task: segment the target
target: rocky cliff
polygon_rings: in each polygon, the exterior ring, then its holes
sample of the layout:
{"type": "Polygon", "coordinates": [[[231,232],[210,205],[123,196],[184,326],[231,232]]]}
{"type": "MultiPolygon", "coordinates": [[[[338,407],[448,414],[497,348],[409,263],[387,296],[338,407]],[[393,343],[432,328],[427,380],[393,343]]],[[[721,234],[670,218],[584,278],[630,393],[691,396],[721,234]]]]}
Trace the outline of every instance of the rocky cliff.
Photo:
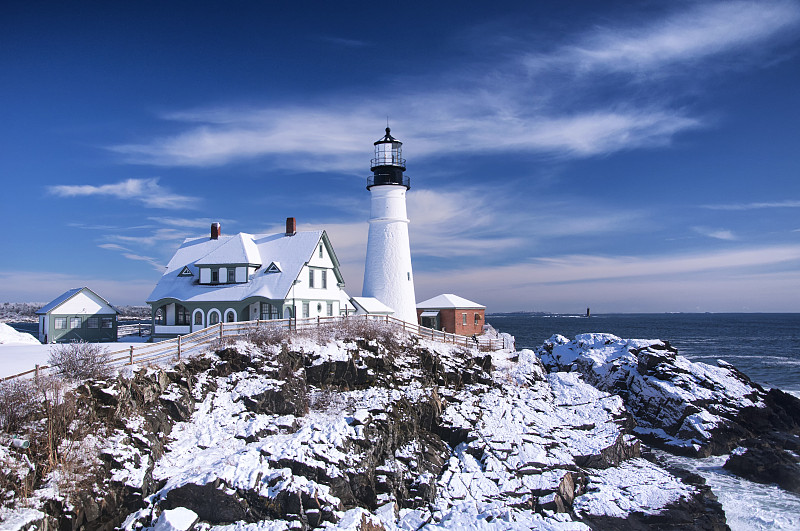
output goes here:
{"type": "MultiPolygon", "coordinates": [[[[701,478],[661,465],[642,442],[681,451],[737,445],[749,435],[742,432],[739,442],[716,443],[706,416],[722,412],[708,395],[692,400],[690,388],[681,388],[680,380],[692,372],[661,342],[626,344],[620,351],[632,356],[625,368],[592,371],[587,339],[553,339],[539,351],[481,353],[419,340],[373,325],[360,330],[288,337],[274,331],[256,334],[170,368],[130,367],[113,380],[87,382],[75,390],[88,430],[74,444],[96,464],[79,479],[84,488],[69,491],[47,476],[27,498],[28,508],[4,509],[3,516],[18,528],[123,529],[304,529],[318,527],[348,529],[726,529],[724,512],[701,478]],[[636,404],[636,391],[653,379],[676,392],[659,403],[636,404]],[[696,426],[691,438],[680,439],[688,426],[696,426]]],[[[724,391],[716,373],[705,372],[710,387],[736,395],[738,411],[761,407],[768,400],[764,392],[724,391]]],[[[591,339],[593,345],[610,345],[611,336],[591,339]]],[[[6,452],[6,462],[21,458],[6,452]]],[[[740,382],[733,369],[723,368],[740,382]]]]}

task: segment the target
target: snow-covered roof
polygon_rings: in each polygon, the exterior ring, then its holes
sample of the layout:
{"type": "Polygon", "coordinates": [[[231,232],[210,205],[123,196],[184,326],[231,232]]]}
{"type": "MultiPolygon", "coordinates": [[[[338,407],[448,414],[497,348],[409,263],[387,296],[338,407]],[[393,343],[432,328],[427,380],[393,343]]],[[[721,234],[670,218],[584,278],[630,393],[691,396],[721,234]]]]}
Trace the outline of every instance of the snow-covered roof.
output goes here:
{"type": "Polygon", "coordinates": [[[479,304],[453,294],[442,294],[425,301],[416,304],[417,309],[449,309],[453,308],[460,309],[485,309],[485,306],[479,304]]]}
{"type": "Polygon", "coordinates": [[[351,300],[356,308],[360,308],[370,314],[394,314],[394,310],[377,299],[373,297],[352,297],[351,300]]]}
{"type": "Polygon", "coordinates": [[[243,233],[211,240],[208,236],[186,239],[166,267],[166,271],[148,298],[148,303],[170,298],[188,302],[240,301],[253,296],[276,300],[285,299],[306,262],[311,258],[321,239],[329,250],[338,282],[343,282],[336,258],[326,234],[323,230],[298,232],[289,237],[284,233],[254,235],[243,233]],[[199,284],[199,265],[222,265],[226,264],[237,265],[247,264],[262,265],[245,283],[204,285],[199,284]],[[280,271],[268,272],[263,264],[280,263],[280,271]],[[194,276],[178,276],[184,267],[188,267],[194,276]]]}
{"type": "Polygon", "coordinates": [[[88,296],[96,299],[98,302],[108,306],[113,311],[118,314],[118,310],[102,297],[98,295],[89,288],[87,287],[80,287],[71,289],[62,294],[46,305],[35,312],[37,314],[42,315],[46,314],[82,292],[86,291],[88,296]]]}
{"type": "Polygon", "coordinates": [[[232,236],[220,238],[221,244],[213,247],[211,251],[199,260],[195,261],[195,265],[249,264],[252,265],[262,265],[261,257],[257,245],[254,243],[252,235],[244,233],[239,233],[232,236]]]}

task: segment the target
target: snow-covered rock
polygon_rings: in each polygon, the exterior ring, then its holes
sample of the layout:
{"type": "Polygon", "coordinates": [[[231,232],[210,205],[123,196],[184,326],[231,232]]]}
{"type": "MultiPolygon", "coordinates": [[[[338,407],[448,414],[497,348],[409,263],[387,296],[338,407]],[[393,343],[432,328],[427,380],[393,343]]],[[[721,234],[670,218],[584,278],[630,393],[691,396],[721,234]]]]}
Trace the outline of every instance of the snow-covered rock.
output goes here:
{"type": "Polygon", "coordinates": [[[725,521],[705,487],[687,481],[642,456],[641,445],[632,432],[634,424],[623,397],[589,384],[578,371],[547,373],[535,352],[507,350],[482,354],[439,343],[398,336],[344,338],[321,334],[287,339],[284,345],[245,340],[166,370],[142,368],[128,371],[109,382],[90,382],[78,389],[82,402],[102,421],[104,437],[96,437],[109,501],[93,519],[76,507],[65,520],[89,526],[102,522],[130,530],[145,528],[188,529],[193,525],[221,530],[334,529],[533,529],[566,530],[621,526],[631,517],[646,524],[661,522],[678,507],[687,515],[705,511],[708,523],[725,521]]]}
{"type": "Polygon", "coordinates": [[[719,359],[717,366],[691,361],[681,355],[667,342],[659,340],[638,340],[624,339],[608,334],[581,334],[571,340],[559,335],[552,336],[538,351],[544,365],[553,371],[573,371],[598,389],[621,396],[637,424],[634,432],[645,441],[681,455],[700,456],[728,453],[740,446],[748,446],[749,452],[742,451],[732,456],[728,469],[753,481],[778,483],[786,489],[797,492],[800,488],[800,400],[777,389],[766,391],[730,364],[719,359]],[[759,464],[763,460],[769,461],[769,465],[759,464]]]}

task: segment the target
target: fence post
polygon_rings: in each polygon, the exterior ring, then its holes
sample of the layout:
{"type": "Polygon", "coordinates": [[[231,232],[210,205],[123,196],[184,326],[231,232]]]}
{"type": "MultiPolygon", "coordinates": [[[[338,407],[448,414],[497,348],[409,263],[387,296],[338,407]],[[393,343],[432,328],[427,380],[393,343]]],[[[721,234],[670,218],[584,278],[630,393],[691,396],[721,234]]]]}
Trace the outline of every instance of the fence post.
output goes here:
{"type": "Polygon", "coordinates": [[[35,366],[35,380],[38,384],[40,370],[40,366],[41,365],[37,364],[35,366]]]}
{"type": "Polygon", "coordinates": [[[222,320],[219,324],[219,338],[222,339],[223,339],[224,330],[223,328],[223,324],[222,320]]]}
{"type": "Polygon", "coordinates": [[[132,365],[133,363],[133,359],[134,349],[133,345],[130,346],[129,355],[129,364],[132,365]]]}
{"type": "Polygon", "coordinates": [[[179,362],[181,358],[181,337],[182,336],[178,335],[177,340],[177,356],[179,362]]]}

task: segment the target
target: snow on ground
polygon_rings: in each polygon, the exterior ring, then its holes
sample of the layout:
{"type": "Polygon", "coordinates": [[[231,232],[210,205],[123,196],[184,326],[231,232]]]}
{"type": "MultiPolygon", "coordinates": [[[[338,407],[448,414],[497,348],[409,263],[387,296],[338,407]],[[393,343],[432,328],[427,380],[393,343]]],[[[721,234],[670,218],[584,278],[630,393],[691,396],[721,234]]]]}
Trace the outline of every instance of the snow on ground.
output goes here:
{"type": "MultiPolygon", "coordinates": [[[[42,344],[34,338],[34,343],[3,343],[0,339],[0,378],[18,374],[35,369],[36,365],[48,365],[51,351],[56,345],[52,344],[42,344]]],[[[129,344],[128,339],[126,338],[116,343],[108,342],[95,344],[110,351],[126,349],[129,344]]],[[[141,342],[139,337],[133,337],[132,342],[141,342]]],[[[0,323],[0,327],[6,325],[0,323]]]]}
{"type": "Polygon", "coordinates": [[[4,323],[0,323],[0,345],[19,344],[25,344],[29,345],[34,344],[40,344],[40,342],[32,335],[28,333],[18,331],[4,323]]]}

